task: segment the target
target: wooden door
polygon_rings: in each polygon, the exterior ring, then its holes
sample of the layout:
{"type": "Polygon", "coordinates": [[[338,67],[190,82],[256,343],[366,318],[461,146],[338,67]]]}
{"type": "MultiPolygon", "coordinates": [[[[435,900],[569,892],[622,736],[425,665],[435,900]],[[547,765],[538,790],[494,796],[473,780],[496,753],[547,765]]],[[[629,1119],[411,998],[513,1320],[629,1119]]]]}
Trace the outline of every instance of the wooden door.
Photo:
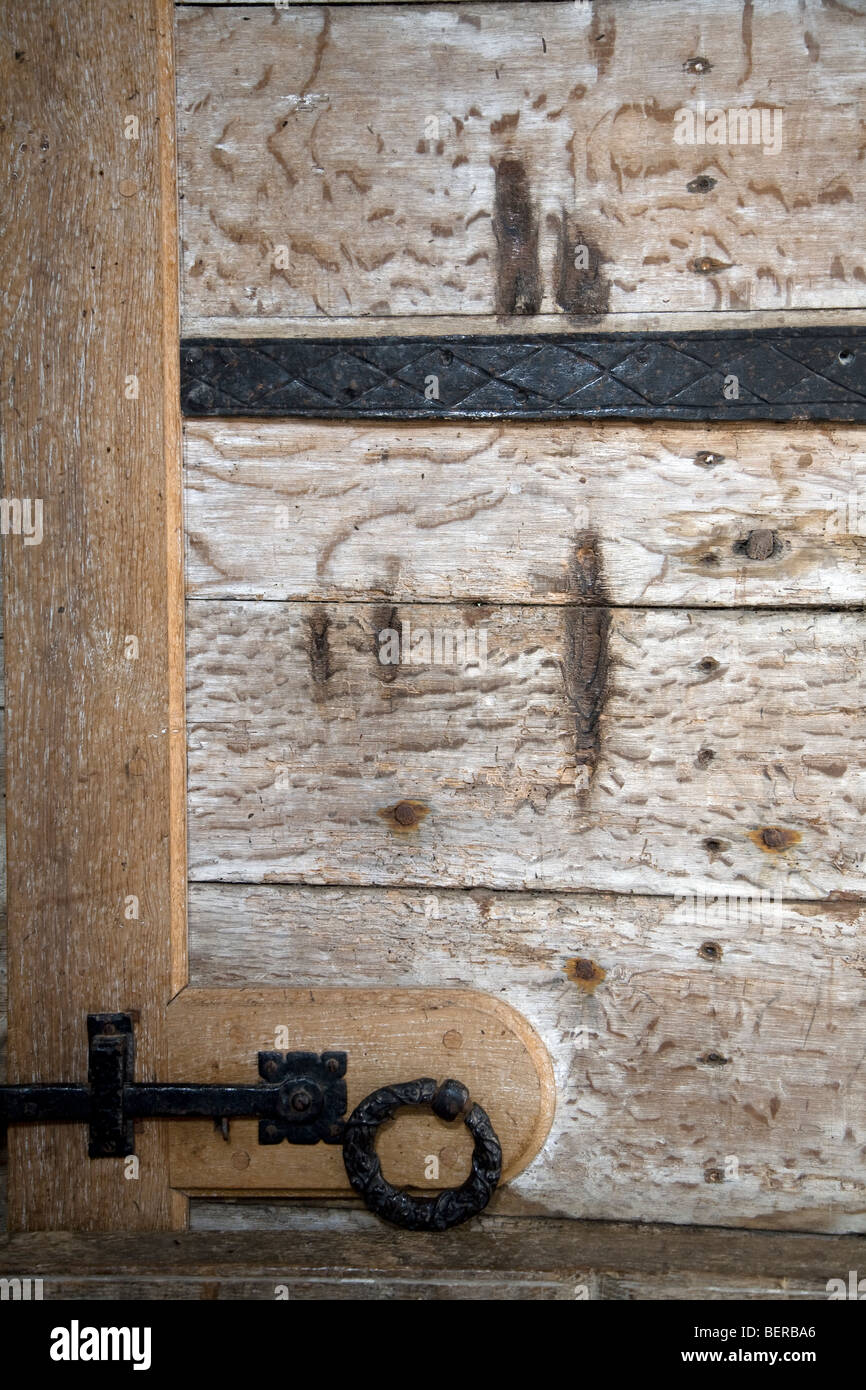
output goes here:
{"type": "MultiPolygon", "coordinates": [[[[491,1206],[493,1222],[447,1237],[438,1255],[402,1236],[375,1237],[338,1177],[317,1165],[290,1179],[236,1135],[227,1146],[205,1129],[144,1125],[137,1178],[91,1164],[81,1131],[20,1127],[9,1141],[11,1230],[165,1232],[191,1225],[188,1263],[160,1243],[128,1245],[141,1291],[173,1269],[177,1290],[211,1288],[213,1251],[254,1294],[271,1298],[279,1230],[298,1232],[290,1287],[305,1288],[326,1259],[330,1290],[358,1297],[361,1267],[378,1269],[378,1296],[463,1296],[468,1269],[490,1297],[775,1296],[823,1289],[863,1232],[861,725],[863,316],[861,113],[863,16],[839,7],[762,4],[177,5],[152,2],[121,18],[93,0],[73,15],[20,5],[8,19],[15,235],[4,368],[6,497],[44,499],[43,543],[5,538],[10,1079],[77,1079],[86,1071],[85,1013],[136,1011],[142,1077],[196,1079],[239,1066],[247,1035],[289,991],[389,990],[420,1010],[482,994],[521,1017],[539,1077],[549,1055],[555,1092],[491,1206]],[[214,1044],[201,1011],[215,1010],[234,1042],[214,1044]],[[249,1233],[250,1244],[230,1258],[225,1232],[249,1233]],[[88,97],[96,72],[107,84],[96,116],[88,97]],[[796,1249],[766,1232],[808,1233],[796,1249]],[[91,56],[68,77],[71,46],[91,56]]],[[[400,1178],[422,1190],[459,1180],[467,1150],[424,1129],[400,1178]],[[416,1169],[433,1144],[437,1176],[416,1169]]],[[[436,1046],[472,1067],[463,1025],[438,1030],[436,1046]]],[[[45,1257],[23,1234],[12,1241],[16,1268],[45,1257]]],[[[383,1005],[376,1047],[396,1047],[383,1005]]],[[[494,1106],[507,1082],[481,1068],[494,1106]]]]}

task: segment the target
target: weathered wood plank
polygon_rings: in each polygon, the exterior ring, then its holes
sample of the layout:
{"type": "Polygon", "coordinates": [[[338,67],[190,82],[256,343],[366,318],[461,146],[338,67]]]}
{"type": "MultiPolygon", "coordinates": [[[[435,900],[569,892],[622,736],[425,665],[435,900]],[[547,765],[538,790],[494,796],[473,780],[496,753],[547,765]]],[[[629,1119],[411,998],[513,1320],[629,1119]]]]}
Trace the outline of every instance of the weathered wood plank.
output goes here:
{"type": "MultiPolygon", "coordinates": [[[[708,1272],[698,1268],[700,1257],[688,1269],[658,1270],[580,1271],[576,1277],[521,1279],[478,1278],[483,1298],[503,1299],[514,1286],[520,1290],[518,1298],[573,1299],[579,1295],[595,1300],[663,1299],[668,1300],[794,1300],[826,1298],[827,1293],[821,1257],[817,1256],[810,1277],[791,1278],[780,1269],[760,1269],[753,1260],[767,1236],[763,1232],[741,1232],[741,1268],[724,1272],[708,1272]]],[[[325,1205],[292,1201],[213,1201],[192,1198],[190,1205],[190,1228],[198,1232],[326,1232],[353,1241],[376,1228],[376,1219],[362,1208],[344,1202],[325,1205]]],[[[474,1225],[474,1231],[506,1238],[541,1224],[526,1217],[498,1217],[485,1213],[474,1225]]],[[[372,1289],[381,1289],[381,1297],[419,1297],[423,1288],[430,1287],[428,1298],[443,1298],[439,1282],[426,1282],[420,1286],[373,1281],[372,1289]]],[[[346,1279],[318,1296],[356,1299],[373,1296],[365,1285],[346,1279]]],[[[290,1283],[290,1297],[314,1297],[307,1282],[290,1283]]],[[[248,1284],[250,1297],[267,1297],[268,1281],[248,1284]]],[[[455,1278],[453,1298],[466,1298],[471,1285],[455,1278]]],[[[215,1294],[211,1285],[210,1297],[238,1297],[229,1281],[215,1294]]],[[[804,1237],[791,1234],[784,1237],[792,1251],[804,1237]]],[[[833,1237],[841,1256],[845,1237],[833,1237]]],[[[561,1224],[550,1217],[552,1230],[561,1224]]],[[[587,1222],[576,1229],[587,1231],[587,1222]]],[[[711,1239],[716,1232],[705,1231],[711,1239]]]]}
{"type": "Polygon", "coordinates": [[[250,332],[292,315],[310,319],[499,314],[582,318],[607,313],[866,307],[866,276],[860,244],[864,189],[859,120],[863,94],[864,16],[848,7],[726,1],[688,13],[678,0],[584,4],[268,8],[182,7],[178,13],[178,101],[183,188],[183,309],[185,333],[211,331],[214,318],[242,320],[250,332]],[[678,111],[700,105],[724,112],[724,143],[677,143],[678,111]],[[728,111],[765,110],[768,136],[759,143],[731,143],[728,111]]]}
{"type": "Polygon", "coordinates": [[[611,609],[592,605],[593,554],[590,546],[581,558],[589,603],[581,607],[366,605],[191,601],[188,606],[190,876],[193,880],[286,881],[661,892],[739,884],[803,899],[866,890],[861,818],[865,799],[861,673],[864,627],[862,615],[611,609]],[[408,622],[413,660],[420,635],[427,633],[426,664],[382,665],[408,622]],[[444,664],[430,663],[436,630],[444,664]]]}
{"type": "Polygon", "coordinates": [[[154,1289],[161,1281],[165,1297],[188,1296],[191,1286],[198,1297],[225,1298],[236,1281],[246,1281],[273,1301],[276,1284],[287,1284],[291,1292],[305,1288],[310,1298],[317,1286],[329,1298],[341,1283],[349,1296],[358,1297],[374,1284],[384,1297],[416,1297],[419,1283],[438,1285],[441,1297],[465,1298],[477,1280],[499,1299],[502,1285],[523,1284],[525,1298],[535,1289],[548,1297],[565,1296],[565,1286],[571,1286],[571,1298],[597,1295],[599,1275],[602,1296],[619,1296],[643,1285],[649,1297],[667,1296],[664,1286],[679,1278],[691,1297],[768,1296],[787,1298],[790,1292],[825,1298],[827,1279],[843,1277],[863,1259],[860,1237],[824,1237],[587,1222],[515,1220],[507,1222],[482,1219],[472,1227],[433,1236],[379,1229],[352,1235],[312,1232],[291,1235],[262,1231],[137,1237],[40,1235],[16,1236],[0,1245],[0,1273],[45,1278],[45,1298],[57,1297],[52,1288],[69,1280],[79,1289],[84,1280],[105,1287],[106,1271],[112,1272],[115,1298],[140,1282],[154,1289]]]}
{"type": "MultiPolygon", "coordinates": [[[[271,318],[257,327],[243,318],[215,315],[199,319],[187,315],[184,321],[185,338],[203,336],[220,339],[247,338],[266,332],[268,338],[326,337],[330,339],[392,336],[398,331],[400,338],[464,335],[505,336],[536,334],[559,334],[573,327],[585,330],[589,325],[574,318],[564,320],[562,314],[544,314],[519,318],[489,314],[442,314],[393,317],[365,314],[361,324],[356,316],[332,316],[319,320],[301,314],[271,318]]],[[[848,307],[840,309],[727,310],[721,323],[725,330],[786,329],[796,326],[812,329],[834,327],[862,327],[866,322],[866,310],[848,307]]],[[[705,332],[717,322],[708,318],[706,311],[613,313],[591,316],[592,333],[623,332],[664,332],[670,334],[705,332]]]]}
{"type": "MultiPolygon", "coordinates": [[[[183,675],[176,214],[171,6],[164,0],[120,7],[94,0],[68,8],[32,0],[7,9],[2,59],[5,143],[10,170],[4,203],[7,263],[3,286],[3,447],[7,496],[43,501],[42,543],[11,534],[4,545],[5,632],[9,635],[6,726],[9,853],[9,1080],[85,1079],[87,1010],[138,1009],[139,1076],[153,1076],[164,1063],[163,1009],[183,977],[184,919],[183,675]],[[125,919],[130,894],[141,904],[137,919],[125,919]]],[[[140,1178],[128,1182],[122,1165],[90,1163],[82,1127],[16,1127],[10,1137],[10,1223],[15,1227],[159,1228],[178,1224],[185,1204],[167,1186],[167,1144],[151,1124],[140,1136],[140,1178]]]]}
{"type": "Polygon", "coordinates": [[[866,503],[866,447],[862,430],[851,426],[668,427],[629,425],[367,424],[201,420],[185,424],[187,594],[215,598],[420,600],[483,599],[524,603],[569,603],[584,592],[577,553],[591,532],[600,565],[599,585],[610,604],[735,606],[803,604],[858,606],[866,599],[866,503]]]}
{"type": "Polygon", "coordinates": [[[866,1229],[866,1188],[862,1009],[864,1004],[863,903],[775,903],[771,900],[663,898],[199,884],[190,888],[191,974],[196,986],[214,990],[289,984],[321,988],[338,982],[405,989],[476,988],[507,1001],[534,1026],[553,1060],[558,1097],[553,1129],[537,1161],[493,1197],[493,1212],[837,1231],[866,1229]]]}
{"type": "MultiPolygon", "coordinates": [[[[129,1277],[123,1271],[106,1278],[77,1276],[71,1272],[56,1273],[42,1284],[45,1301],[221,1301],[387,1301],[571,1301],[576,1298],[669,1296],[664,1292],[654,1295],[631,1292],[642,1287],[640,1277],[631,1276],[622,1295],[615,1291],[620,1283],[608,1275],[605,1281],[606,1292],[601,1295],[602,1281],[598,1276],[581,1274],[579,1279],[492,1277],[477,1272],[466,1278],[447,1273],[435,1279],[423,1274],[418,1277],[355,1275],[345,1278],[337,1268],[332,1275],[302,1274],[234,1277],[230,1274],[217,1277],[187,1276],[182,1272],[160,1276],[129,1277]]],[[[733,1281],[734,1293],[709,1293],[708,1297],[749,1297],[739,1291],[743,1282],[733,1281]]],[[[806,1283],[794,1297],[814,1297],[813,1286],[806,1283]]],[[[701,1297],[699,1293],[686,1293],[683,1297],[701,1297]]]]}

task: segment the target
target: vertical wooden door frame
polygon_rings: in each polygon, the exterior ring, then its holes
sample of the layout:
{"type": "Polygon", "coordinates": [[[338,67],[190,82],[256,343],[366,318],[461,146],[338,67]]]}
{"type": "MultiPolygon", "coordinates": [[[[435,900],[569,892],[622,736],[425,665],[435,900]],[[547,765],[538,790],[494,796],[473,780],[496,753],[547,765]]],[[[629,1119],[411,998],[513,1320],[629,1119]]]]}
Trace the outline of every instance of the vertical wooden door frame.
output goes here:
{"type": "MultiPolygon", "coordinates": [[[[183,699],[183,544],[178,359],[179,326],[172,0],[6,1],[2,17],[4,136],[11,175],[5,205],[6,267],[3,279],[2,416],[5,512],[12,529],[4,538],[9,988],[9,1080],[85,1080],[87,1064],[86,1014],[124,1010],[137,1017],[137,1079],[165,1079],[165,1006],[186,981],[185,739],[183,699]]],[[[10,1130],[10,1229],[172,1230],[185,1224],[186,1200],[169,1188],[166,1127],[146,1122],[136,1142],[137,1161],[90,1161],[85,1126],[18,1126],[10,1130]]]]}

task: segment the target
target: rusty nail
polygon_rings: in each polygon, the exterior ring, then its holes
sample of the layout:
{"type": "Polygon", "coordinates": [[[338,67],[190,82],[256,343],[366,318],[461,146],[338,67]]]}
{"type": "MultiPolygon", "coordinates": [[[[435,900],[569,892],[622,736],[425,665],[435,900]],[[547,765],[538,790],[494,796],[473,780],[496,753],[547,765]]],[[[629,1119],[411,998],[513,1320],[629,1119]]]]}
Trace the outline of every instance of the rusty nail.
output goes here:
{"type": "Polygon", "coordinates": [[[742,553],[752,560],[761,561],[768,559],[774,554],[777,544],[777,538],[776,533],[768,529],[759,529],[749,533],[742,545],[742,553]]]}
{"type": "Polygon", "coordinates": [[[762,832],[761,839],[768,848],[776,849],[784,847],[785,843],[785,836],[783,831],[777,827],[767,827],[762,832]]]}
{"type": "Polygon", "coordinates": [[[399,825],[406,827],[416,824],[416,812],[412,805],[408,802],[402,801],[395,806],[393,813],[394,818],[399,825]]]}

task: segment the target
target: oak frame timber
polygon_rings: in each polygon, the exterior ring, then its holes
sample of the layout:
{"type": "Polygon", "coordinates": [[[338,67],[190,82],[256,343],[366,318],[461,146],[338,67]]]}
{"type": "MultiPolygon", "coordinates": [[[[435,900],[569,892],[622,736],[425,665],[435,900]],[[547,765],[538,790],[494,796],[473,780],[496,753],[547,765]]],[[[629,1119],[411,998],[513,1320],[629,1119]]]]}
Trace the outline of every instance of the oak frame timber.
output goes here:
{"type": "MultiPolygon", "coordinates": [[[[185,797],[182,534],[172,4],[158,0],[118,8],[106,0],[85,0],[73,7],[29,0],[6,10],[2,62],[7,99],[6,142],[13,173],[5,211],[10,245],[3,300],[3,443],[6,496],[43,501],[45,538],[37,545],[11,534],[4,547],[5,629],[9,637],[6,679],[10,1080],[85,1080],[87,1012],[119,1009],[135,1014],[142,1079],[165,1079],[164,1007],[186,980],[185,797]]],[[[82,1127],[20,1126],[10,1133],[10,1229],[165,1231],[185,1225],[186,1200],[169,1188],[166,1127],[146,1124],[138,1141],[138,1175],[130,1181],[123,1165],[90,1162],[82,1127]]]]}

